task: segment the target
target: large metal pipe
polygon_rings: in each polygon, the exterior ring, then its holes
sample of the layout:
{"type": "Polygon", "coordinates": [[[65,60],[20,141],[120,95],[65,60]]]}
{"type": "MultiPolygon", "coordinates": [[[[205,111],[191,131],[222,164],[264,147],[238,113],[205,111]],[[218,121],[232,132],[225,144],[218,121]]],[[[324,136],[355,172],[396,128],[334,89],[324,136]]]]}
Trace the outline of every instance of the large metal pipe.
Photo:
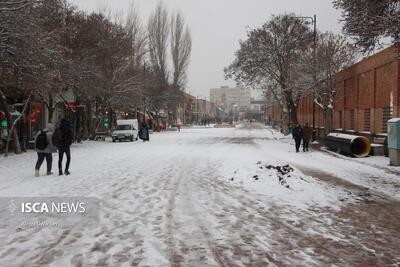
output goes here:
{"type": "Polygon", "coordinates": [[[345,154],[350,155],[361,158],[361,157],[365,157],[369,155],[371,150],[371,145],[367,137],[359,136],[337,133],[331,133],[326,137],[325,142],[326,146],[331,149],[339,152],[345,154]]]}

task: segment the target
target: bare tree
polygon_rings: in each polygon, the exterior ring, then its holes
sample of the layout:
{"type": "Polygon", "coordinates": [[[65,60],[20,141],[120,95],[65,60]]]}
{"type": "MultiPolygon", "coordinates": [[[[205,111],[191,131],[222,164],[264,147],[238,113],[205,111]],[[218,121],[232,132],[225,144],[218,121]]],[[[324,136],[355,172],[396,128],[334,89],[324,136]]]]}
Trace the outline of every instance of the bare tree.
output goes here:
{"type": "Polygon", "coordinates": [[[147,36],[143,27],[136,7],[134,3],[132,3],[129,8],[125,25],[131,44],[130,48],[130,57],[135,69],[140,68],[144,63],[144,58],[147,53],[147,36]]]}
{"type": "Polygon", "coordinates": [[[247,40],[240,42],[240,48],[236,53],[236,59],[229,67],[224,70],[227,78],[233,77],[238,82],[248,84],[264,90],[270,90],[279,104],[285,116],[285,122],[283,130],[286,132],[289,126],[297,123],[297,107],[301,96],[308,86],[304,80],[300,71],[303,54],[311,48],[311,33],[305,22],[291,14],[284,14],[286,15],[273,16],[272,19],[259,28],[249,31],[247,36],[247,40]]]}
{"type": "Polygon", "coordinates": [[[303,59],[304,63],[302,71],[304,77],[308,77],[309,83],[317,83],[309,87],[315,103],[318,106],[324,111],[325,126],[325,130],[327,133],[331,132],[332,122],[334,97],[336,92],[335,85],[335,80],[337,75],[340,71],[354,63],[356,51],[353,45],[349,44],[345,37],[329,32],[318,34],[317,49],[315,55],[315,65],[309,63],[313,61],[314,54],[310,51],[306,53],[303,59]],[[316,74],[316,82],[314,78],[316,74]]]}
{"type": "Polygon", "coordinates": [[[192,46],[192,40],[189,28],[185,28],[185,24],[183,16],[179,12],[171,18],[171,53],[173,69],[173,79],[172,83],[174,87],[180,88],[184,88],[186,81],[186,74],[190,62],[190,58],[192,46]]]}
{"type": "MultiPolygon", "coordinates": [[[[0,80],[0,103],[7,110],[4,89],[12,86],[24,97],[31,95],[39,97],[46,106],[51,120],[56,106],[61,102],[65,102],[64,91],[71,90],[75,93],[77,103],[96,104],[95,115],[98,121],[85,120],[92,134],[100,124],[101,118],[115,110],[129,109],[142,104],[145,100],[147,106],[157,113],[176,100],[174,88],[170,85],[169,66],[170,23],[168,12],[160,2],[149,20],[147,31],[143,28],[136,7],[132,4],[124,21],[122,12],[113,12],[109,9],[104,7],[103,12],[88,14],[77,10],[69,5],[67,0],[5,0],[0,3],[0,80]],[[150,64],[146,66],[146,59],[150,59],[150,64]]],[[[177,84],[182,85],[188,62],[188,57],[185,52],[175,55],[176,63],[177,84]]],[[[183,33],[177,32],[177,40],[180,40],[179,49],[187,48],[191,42],[187,28],[183,33]]],[[[15,130],[14,140],[19,140],[15,130]]],[[[91,108],[88,117],[92,118],[91,108]]],[[[173,29],[180,30],[179,25],[173,29]]]]}
{"type": "Polygon", "coordinates": [[[377,47],[382,47],[381,39],[387,37],[391,39],[393,43],[400,42],[400,0],[370,0],[366,1],[354,0],[334,0],[334,5],[337,9],[341,9],[344,23],[344,34],[351,36],[355,40],[355,44],[360,47],[363,48],[364,52],[371,52],[377,47]]]}
{"type": "Polygon", "coordinates": [[[148,26],[148,42],[150,58],[153,69],[159,78],[161,83],[167,84],[169,79],[167,56],[169,34],[168,13],[167,9],[163,5],[160,1],[155,10],[151,15],[149,19],[148,26]]]}
{"type": "Polygon", "coordinates": [[[8,12],[17,11],[26,7],[34,2],[33,0],[6,0],[0,2],[0,12],[8,12]]]}
{"type": "MultiPolygon", "coordinates": [[[[0,18],[0,31],[3,36],[8,36],[0,40],[0,70],[2,77],[0,87],[5,87],[12,86],[18,90],[20,95],[27,96],[33,91],[39,95],[44,92],[43,96],[53,93],[53,77],[57,76],[63,64],[62,56],[63,50],[59,43],[59,37],[57,28],[62,17],[59,12],[65,4],[62,0],[55,0],[41,1],[29,1],[31,3],[35,2],[35,5],[26,5],[22,8],[17,8],[10,12],[2,12],[0,18]]],[[[6,114],[9,120],[14,140],[14,148],[17,154],[20,152],[19,143],[16,141],[19,139],[9,114],[6,114]]],[[[8,113],[7,103],[2,101],[3,108],[8,113]]],[[[4,92],[2,92],[2,99],[4,99],[4,92]]]]}
{"type": "MultiPolygon", "coordinates": [[[[5,112],[6,117],[9,123],[10,133],[14,140],[19,140],[18,134],[16,130],[13,122],[8,104],[6,100],[5,88],[10,84],[15,85],[22,82],[21,79],[15,79],[14,74],[19,75],[28,69],[33,70],[29,68],[29,64],[24,64],[24,56],[26,55],[26,51],[20,51],[18,45],[28,45],[30,38],[30,28],[29,26],[32,21],[27,15],[28,11],[26,10],[28,6],[26,1],[9,1],[7,2],[0,2],[0,106],[5,112]],[[14,18],[18,16],[25,19],[16,20],[14,18]]],[[[22,153],[20,147],[19,142],[15,141],[13,142],[15,154],[19,154],[22,153]]],[[[8,139],[5,154],[6,156],[7,154],[9,140],[8,139]]]]}

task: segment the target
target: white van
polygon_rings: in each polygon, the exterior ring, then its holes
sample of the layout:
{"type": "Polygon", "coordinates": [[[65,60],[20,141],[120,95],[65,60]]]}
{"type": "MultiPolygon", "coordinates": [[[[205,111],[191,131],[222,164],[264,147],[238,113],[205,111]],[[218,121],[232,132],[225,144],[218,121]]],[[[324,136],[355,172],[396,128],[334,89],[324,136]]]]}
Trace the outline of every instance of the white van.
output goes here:
{"type": "Polygon", "coordinates": [[[117,124],[116,128],[112,133],[112,140],[113,142],[126,140],[131,142],[138,139],[138,121],[137,119],[134,119],[130,120],[117,120],[117,124]]]}

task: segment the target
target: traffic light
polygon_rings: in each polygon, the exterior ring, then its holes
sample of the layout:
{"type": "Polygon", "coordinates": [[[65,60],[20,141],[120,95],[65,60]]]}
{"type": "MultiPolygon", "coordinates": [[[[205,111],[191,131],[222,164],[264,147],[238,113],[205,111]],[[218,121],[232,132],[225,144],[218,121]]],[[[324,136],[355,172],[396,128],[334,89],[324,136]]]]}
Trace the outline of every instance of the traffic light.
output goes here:
{"type": "Polygon", "coordinates": [[[109,118],[105,117],[103,119],[103,124],[105,128],[108,128],[109,126],[109,118]]]}
{"type": "Polygon", "coordinates": [[[8,122],[4,113],[5,112],[1,112],[0,110],[0,126],[4,128],[8,128],[8,122]]]}

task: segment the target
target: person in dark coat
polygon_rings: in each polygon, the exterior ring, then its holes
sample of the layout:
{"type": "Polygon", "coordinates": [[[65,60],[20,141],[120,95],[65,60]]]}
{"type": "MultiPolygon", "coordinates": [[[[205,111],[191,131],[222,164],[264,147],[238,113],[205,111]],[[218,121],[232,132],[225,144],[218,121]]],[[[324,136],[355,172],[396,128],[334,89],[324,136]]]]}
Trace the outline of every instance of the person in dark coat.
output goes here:
{"type": "Polygon", "coordinates": [[[20,147],[22,152],[27,152],[26,147],[25,134],[25,122],[24,124],[25,119],[24,114],[23,116],[19,122],[18,123],[18,134],[20,147]]]}
{"type": "Polygon", "coordinates": [[[71,156],[70,147],[72,143],[72,130],[71,123],[67,120],[63,118],[60,123],[60,125],[58,129],[56,129],[55,134],[54,132],[55,138],[53,138],[58,140],[54,142],[58,148],[59,156],[58,164],[59,172],[59,176],[63,175],[63,165],[62,167],[63,157],[65,153],[67,159],[64,173],[65,175],[69,175],[70,174],[69,169],[71,160],[71,156]]]}
{"type": "Polygon", "coordinates": [[[304,136],[304,132],[302,128],[298,123],[292,130],[292,134],[295,141],[296,152],[297,152],[298,154],[301,143],[301,142],[304,136]]]}
{"type": "Polygon", "coordinates": [[[303,139],[303,152],[308,152],[309,148],[309,143],[312,138],[312,135],[313,131],[311,127],[309,127],[308,123],[306,123],[303,130],[304,134],[303,139]]]}
{"type": "Polygon", "coordinates": [[[52,153],[54,153],[57,151],[52,142],[53,130],[53,126],[52,124],[48,124],[46,128],[41,131],[39,131],[35,138],[35,145],[37,142],[37,140],[42,132],[43,131],[46,136],[47,140],[47,145],[41,149],[37,147],[36,146],[36,150],[38,157],[38,159],[35,166],[35,176],[39,178],[39,170],[41,166],[45,159],[46,159],[47,167],[47,175],[49,175],[53,174],[51,170],[52,170],[52,153]]]}
{"type": "Polygon", "coordinates": [[[142,117],[140,121],[139,132],[139,138],[144,141],[142,142],[149,141],[149,129],[144,117],[142,117]]]}

